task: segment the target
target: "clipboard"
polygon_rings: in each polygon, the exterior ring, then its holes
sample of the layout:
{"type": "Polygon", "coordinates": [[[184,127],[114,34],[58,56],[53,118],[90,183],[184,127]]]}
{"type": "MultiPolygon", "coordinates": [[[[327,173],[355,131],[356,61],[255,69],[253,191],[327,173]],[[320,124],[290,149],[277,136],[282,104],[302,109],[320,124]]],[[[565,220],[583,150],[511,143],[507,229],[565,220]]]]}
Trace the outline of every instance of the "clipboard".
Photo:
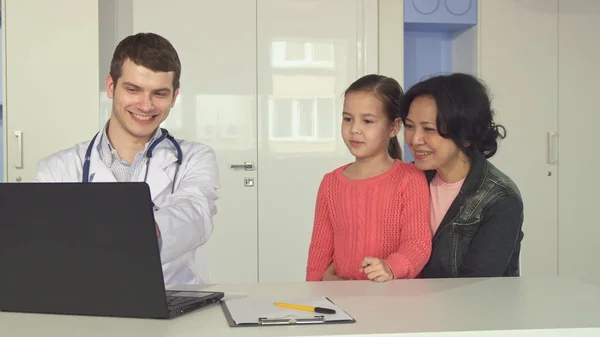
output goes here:
{"type": "Polygon", "coordinates": [[[221,301],[221,306],[230,327],[271,326],[294,325],[330,324],[351,323],[355,323],[356,320],[335,304],[328,297],[316,297],[312,298],[300,298],[281,300],[248,298],[234,299],[221,301]],[[311,312],[277,307],[272,303],[281,301],[291,303],[313,306],[318,306],[330,308],[336,310],[336,314],[322,314],[311,312]]]}

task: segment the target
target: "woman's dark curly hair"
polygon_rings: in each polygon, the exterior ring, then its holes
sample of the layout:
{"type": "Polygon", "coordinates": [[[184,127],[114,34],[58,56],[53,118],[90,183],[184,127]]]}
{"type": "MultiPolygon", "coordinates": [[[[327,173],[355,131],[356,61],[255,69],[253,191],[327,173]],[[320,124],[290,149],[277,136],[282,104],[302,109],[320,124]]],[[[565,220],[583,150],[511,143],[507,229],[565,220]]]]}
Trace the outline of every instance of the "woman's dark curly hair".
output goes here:
{"type": "Polygon", "coordinates": [[[494,114],[486,86],[477,78],[471,75],[462,73],[453,73],[453,74],[435,76],[417,83],[408,90],[401,101],[400,116],[405,125],[411,103],[418,97],[430,97],[435,101],[437,109],[437,116],[436,121],[438,132],[442,137],[453,140],[460,150],[472,159],[476,152],[482,153],[486,158],[490,158],[497,152],[498,144],[498,139],[504,139],[506,135],[506,129],[502,126],[494,123],[494,114]]]}

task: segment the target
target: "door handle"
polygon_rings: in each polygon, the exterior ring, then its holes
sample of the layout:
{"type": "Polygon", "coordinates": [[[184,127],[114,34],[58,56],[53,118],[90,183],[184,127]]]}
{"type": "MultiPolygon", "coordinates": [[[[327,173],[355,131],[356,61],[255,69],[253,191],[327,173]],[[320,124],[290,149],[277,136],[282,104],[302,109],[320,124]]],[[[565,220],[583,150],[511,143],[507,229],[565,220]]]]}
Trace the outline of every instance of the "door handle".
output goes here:
{"type": "Polygon", "coordinates": [[[20,169],[24,168],[23,167],[23,153],[22,132],[20,131],[14,131],[14,136],[16,137],[17,147],[17,157],[15,165],[15,168],[20,169]]]}
{"type": "Polygon", "coordinates": [[[558,159],[556,158],[558,157],[557,152],[558,151],[557,146],[557,134],[554,132],[548,132],[547,135],[547,163],[550,164],[556,164],[558,159]]]}
{"type": "Polygon", "coordinates": [[[233,165],[229,166],[233,169],[243,169],[247,171],[253,171],[255,168],[254,163],[251,161],[247,161],[243,164],[233,165]]]}

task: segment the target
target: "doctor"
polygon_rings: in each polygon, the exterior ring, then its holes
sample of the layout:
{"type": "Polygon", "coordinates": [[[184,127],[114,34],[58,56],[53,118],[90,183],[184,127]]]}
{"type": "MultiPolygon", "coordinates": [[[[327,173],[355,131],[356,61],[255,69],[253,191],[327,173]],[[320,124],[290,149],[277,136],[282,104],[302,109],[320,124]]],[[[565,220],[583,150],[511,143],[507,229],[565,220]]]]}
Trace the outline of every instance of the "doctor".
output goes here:
{"type": "Polygon", "coordinates": [[[53,154],[39,162],[36,182],[113,182],[146,181],[150,188],[155,210],[156,230],[160,241],[161,255],[165,284],[185,284],[204,283],[192,270],[196,250],[207,242],[213,230],[213,217],[217,212],[215,204],[219,181],[218,170],[214,150],[203,144],[175,139],[166,130],[159,128],[174,105],[179,92],[181,67],[177,51],[164,37],[151,33],[141,33],[127,37],[116,46],[105,83],[108,97],[113,100],[110,120],[91,140],[53,154]]]}

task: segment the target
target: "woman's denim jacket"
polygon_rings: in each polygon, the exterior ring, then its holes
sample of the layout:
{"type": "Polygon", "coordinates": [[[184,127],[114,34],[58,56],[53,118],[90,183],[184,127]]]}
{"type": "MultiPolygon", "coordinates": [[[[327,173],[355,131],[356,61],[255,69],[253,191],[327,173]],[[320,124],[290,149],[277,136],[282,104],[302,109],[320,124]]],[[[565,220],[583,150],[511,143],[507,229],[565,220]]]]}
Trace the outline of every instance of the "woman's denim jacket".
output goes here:
{"type": "MultiPolygon", "coordinates": [[[[519,276],[519,258],[521,243],[523,236],[522,228],[523,218],[523,204],[520,192],[515,183],[486,159],[481,153],[477,153],[472,160],[471,168],[458,195],[449,208],[433,238],[433,247],[430,259],[424,268],[421,277],[427,278],[519,276]]],[[[425,171],[429,183],[435,175],[436,171],[425,171]]]]}

